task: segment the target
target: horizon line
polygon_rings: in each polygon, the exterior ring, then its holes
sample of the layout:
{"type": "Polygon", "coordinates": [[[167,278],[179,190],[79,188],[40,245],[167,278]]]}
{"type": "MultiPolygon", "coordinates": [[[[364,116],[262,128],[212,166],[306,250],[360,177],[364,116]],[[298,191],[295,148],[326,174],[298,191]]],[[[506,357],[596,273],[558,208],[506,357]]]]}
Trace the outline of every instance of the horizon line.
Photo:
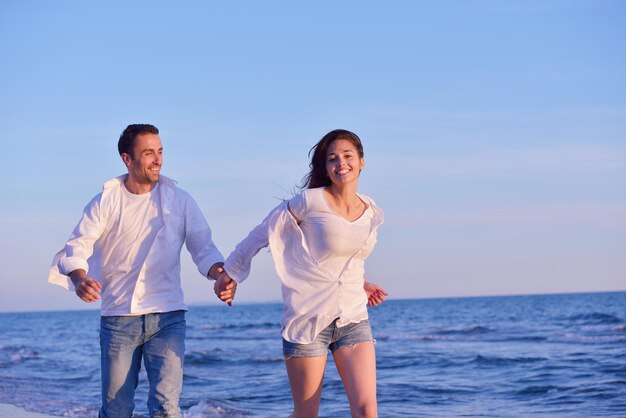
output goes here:
{"type": "MultiPolygon", "coordinates": [[[[390,298],[385,300],[385,302],[418,300],[464,299],[522,297],[535,296],[558,296],[594,294],[617,293],[626,293],[626,289],[620,290],[581,291],[565,292],[534,293],[512,294],[478,295],[446,296],[430,296],[406,298],[390,298]]],[[[95,312],[99,312],[100,309],[75,308],[75,309],[50,310],[46,309],[39,310],[7,311],[0,310],[0,315],[5,314],[43,313],[95,312]]],[[[235,305],[251,306],[252,305],[266,305],[283,304],[279,299],[272,301],[241,301],[235,305]]],[[[189,308],[225,306],[225,303],[215,302],[207,302],[209,303],[198,302],[186,304],[189,308]]]]}

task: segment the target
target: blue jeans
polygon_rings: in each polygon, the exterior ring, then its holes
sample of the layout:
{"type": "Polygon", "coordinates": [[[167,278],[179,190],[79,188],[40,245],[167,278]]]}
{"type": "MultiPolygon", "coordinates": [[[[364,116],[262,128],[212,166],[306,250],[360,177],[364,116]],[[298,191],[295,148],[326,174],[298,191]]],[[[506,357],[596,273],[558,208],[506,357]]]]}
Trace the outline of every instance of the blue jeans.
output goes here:
{"type": "Polygon", "coordinates": [[[137,386],[142,357],[150,385],[147,403],[150,417],[168,417],[179,418],[181,414],[178,404],[182,385],[183,374],[182,370],[185,345],[186,324],[184,311],[148,314],[137,316],[102,316],[100,332],[102,387],[102,407],[100,411],[100,418],[130,418],[134,410],[134,395],[137,386]]]}

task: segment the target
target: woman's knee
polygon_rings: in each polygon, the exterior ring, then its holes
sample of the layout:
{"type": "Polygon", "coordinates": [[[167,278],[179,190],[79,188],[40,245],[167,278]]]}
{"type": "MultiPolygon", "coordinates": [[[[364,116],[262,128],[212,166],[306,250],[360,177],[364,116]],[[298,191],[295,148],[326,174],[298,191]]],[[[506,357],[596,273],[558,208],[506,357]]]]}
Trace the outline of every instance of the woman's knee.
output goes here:
{"type": "Polygon", "coordinates": [[[352,418],[375,418],[378,416],[377,411],[377,404],[376,399],[366,399],[360,401],[353,406],[351,404],[351,414],[352,418]]]}

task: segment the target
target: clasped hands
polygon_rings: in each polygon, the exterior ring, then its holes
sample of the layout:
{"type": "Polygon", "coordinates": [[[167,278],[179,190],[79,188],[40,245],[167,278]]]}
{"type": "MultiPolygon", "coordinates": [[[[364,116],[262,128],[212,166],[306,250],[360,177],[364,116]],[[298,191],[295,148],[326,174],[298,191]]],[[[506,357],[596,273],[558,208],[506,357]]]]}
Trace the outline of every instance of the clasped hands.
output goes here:
{"type": "Polygon", "coordinates": [[[235,295],[237,286],[237,282],[232,279],[221,266],[218,270],[219,275],[217,279],[214,284],[214,291],[217,297],[224,302],[231,306],[235,295]]]}

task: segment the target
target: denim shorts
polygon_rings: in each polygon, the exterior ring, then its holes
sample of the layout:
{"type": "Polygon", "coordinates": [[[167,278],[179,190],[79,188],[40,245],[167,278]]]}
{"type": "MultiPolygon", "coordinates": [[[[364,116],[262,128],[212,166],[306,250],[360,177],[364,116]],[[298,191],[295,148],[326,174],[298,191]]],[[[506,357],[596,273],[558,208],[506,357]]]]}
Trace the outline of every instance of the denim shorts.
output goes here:
{"type": "Polygon", "coordinates": [[[352,323],[342,327],[336,327],[337,318],[329,326],[322,330],[312,343],[308,344],[299,344],[286,341],[283,337],[283,355],[288,358],[291,357],[317,357],[326,356],[329,349],[333,352],[338,349],[343,347],[365,342],[376,342],[373,338],[369,320],[364,320],[358,323],[352,323]]]}

